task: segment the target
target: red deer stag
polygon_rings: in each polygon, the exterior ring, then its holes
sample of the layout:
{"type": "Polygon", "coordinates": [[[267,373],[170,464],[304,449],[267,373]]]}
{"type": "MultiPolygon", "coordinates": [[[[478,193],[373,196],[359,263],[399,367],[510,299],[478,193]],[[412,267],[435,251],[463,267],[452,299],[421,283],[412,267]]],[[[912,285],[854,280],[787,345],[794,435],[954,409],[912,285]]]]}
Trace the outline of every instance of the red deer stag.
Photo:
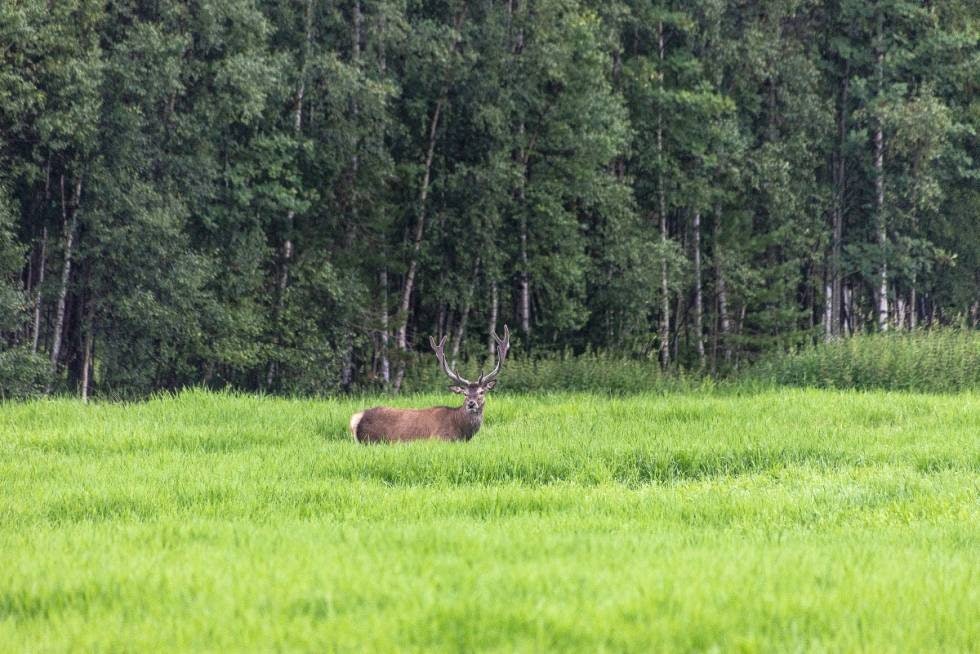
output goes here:
{"type": "Polygon", "coordinates": [[[482,426],[485,393],[493,389],[509,348],[509,330],[505,324],[503,339],[492,333],[496,342],[497,360],[494,369],[487,375],[481,374],[477,381],[471,383],[449,367],[444,353],[445,335],[437,345],[434,338],[430,337],[430,343],[444,372],[454,384],[449,390],[466,396],[463,405],[457,408],[441,406],[424,409],[404,409],[385,407],[376,407],[354,414],[350,421],[350,429],[355,440],[362,443],[378,442],[408,441],[427,438],[437,438],[449,441],[470,440],[482,426]]]}

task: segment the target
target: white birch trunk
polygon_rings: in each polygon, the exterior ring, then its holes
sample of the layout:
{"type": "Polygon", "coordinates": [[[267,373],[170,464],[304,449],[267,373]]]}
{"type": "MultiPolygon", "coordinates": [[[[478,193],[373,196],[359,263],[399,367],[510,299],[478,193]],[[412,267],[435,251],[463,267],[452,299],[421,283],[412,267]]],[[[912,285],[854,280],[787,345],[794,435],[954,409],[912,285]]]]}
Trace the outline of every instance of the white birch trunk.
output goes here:
{"type": "Polygon", "coordinates": [[[380,272],[381,302],[381,309],[380,313],[381,321],[381,376],[386,390],[390,382],[390,367],[388,351],[390,334],[389,329],[388,296],[388,273],[386,265],[380,272]]]}
{"type": "Polygon", "coordinates": [[[825,297],[823,318],[824,336],[824,340],[829,341],[833,339],[832,305],[834,301],[833,294],[833,287],[830,278],[832,274],[829,269],[832,264],[828,263],[827,278],[824,284],[824,289],[825,297]]]}
{"type": "Polygon", "coordinates": [[[93,318],[91,308],[88,313],[85,338],[84,343],[84,356],[81,383],[81,398],[84,403],[87,403],[89,396],[89,392],[93,363],[92,353],[94,337],[93,330],[93,318]]]}
{"type": "Polygon", "coordinates": [[[831,254],[827,292],[827,322],[826,336],[828,340],[841,334],[841,313],[843,300],[841,266],[843,217],[846,180],[845,153],[847,130],[847,113],[849,101],[849,64],[845,64],[845,71],[841,85],[839,103],[837,111],[837,140],[833,173],[834,189],[834,204],[832,212],[832,235],[831,254]]]}
{"type": "Polygon", "coordinates": [[[657,142],[658,178],[658,207],[662,250],[661,273],[661,315],[659,329],[659,346],[661,365],[666,368],[670,362],[669,340],[670,334],[670,316],[668,271],[666,255],[668,235],[667,230],[665,191],[663,177],[663,114],[662,99],[664,88],[664,76],[663,69],[665,57],[665,44],[663,26],[663,21],[658,21],[658,46],[659,60],[658,79],[661,99],[658,103],[657,129],[656,138],[657,142]]]}
{"type": "Polygon", "coordinates": [[[720,241],[721,221],[721,212],[720,207],[716,207],[716,225],[714,235],[714,251],[716,284],[718,299],[720,330],[725,362],[730,363],[732,357],[731,340],[731,324],[728,309],[729,304],[728,300],[727,287],[724,273],[723,258],[720,241]]]}
{"type": "Polygon", "coordinates": [[[695,292],[695,332],[696,344],[699,360],[699,366],[703,369],[705,365],[705,351],[703,333],[703,302],[701,256],[701,216],[700,211],[695,211],[693,218],[693,238],[694,260],[695,292]]]}
{"type": "MultiPolygon", "coordinates": [[[[407,328],[411,298],[414,287],[418,264],[418,258],[423,240],[426,211],[437,132],[443,105],[446,101],[445,95],[437,101],[430,122],[427,148],[416,213],[416,223],[412,241],[412,249],[399,304],[399,324],[396,335],[396,346],[405,352],[408,348],[407,335],[407,328]]],[[[398,385],[396,381],[396,391],[398,385]]]]}
{"type": "Polygon", "coordinates": [[[454,368],[457,360],[465,334],[466,325],[471,308],[478,277],[481,259],[477,257],[474,267],[473,278],[465,296],[457,332],[453,339],[451,354],[451,364],[454,368]]]}
{"type": "Polygon", "coordinates": [[[911,282],[909,305],[909,323],[910,329],[914,331],[917,327],[917,302],[916,281],[914,273],[911,282]]]}
{"type": "Polygon", "coordinates": [[[64,260],[57,304],[50,362],[50,376],[46,386],[46,392],[50,393],[58,365],[62,343],[68,288],[70,280],[73,253],[82,186],[82,179],[80,175],[76,180],[74,194],[70,210],[64,191],[64,175],[61,175],[61,191],[63,226],[65,236],[64,253],[64,260]]]}
{"type": "Polygon", "coordinates": [[[40,329],[42,301],[42,291],[45,273],[47,257],[46,244],[47,246],[47,227],[45,226],[42,231],[42,235],[36,285],[33,310],[32,341],[32,353],[36,354],[39,346],[40,329]]]}
{"type": "MultiPolygon", "coordinates": [[[[874,142],[875,211],[877,244],[880,250],[880,266],[878,274],[877,313],[877,321],[879,330],[883,332],[888,330],[889,307],[888,302],[888,273],[886,249],[888,244],[884,205],[884,170],[883,166],[884,148],[883,127],[880,116],[875,119],[874,142]]],[[[876,51],[877,86],[879,100],[883,92],[883,54],[880,44],[876,51]]],[[[878,39],[882,39],[882,16],[878,18],[878,39]]]]}
{"type": "Polygon", "coordinates": [[[488,347],[489,354],[493,357],[496,345],[493,336],[497,326],[499,305],[498,290],[496,280],[491,283],[491,300],[489,326],[488,347]]]}
{"type": "Polygon", "coordinates": [[[520,296],[521,328],[524,333],[526,338],[530,337],[531,326],[530,319],[530,285],[529,262],[527,248],[527,219],[522,208],[522,214],[520,224],[520,261],[521,265],[520,286],[520,296]]]}

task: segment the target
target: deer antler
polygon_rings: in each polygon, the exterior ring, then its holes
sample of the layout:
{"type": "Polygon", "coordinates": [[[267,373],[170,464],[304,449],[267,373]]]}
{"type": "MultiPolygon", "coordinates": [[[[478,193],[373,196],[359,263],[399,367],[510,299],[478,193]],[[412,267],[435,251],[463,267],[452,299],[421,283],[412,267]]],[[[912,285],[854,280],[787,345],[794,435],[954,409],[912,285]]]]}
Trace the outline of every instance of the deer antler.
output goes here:
{"type": "Polygon", "coordinates": [[[430,344],[434,351],[444,372],[453,382],[462,386],[467,386],[471,383],[459,375],[455,370],[451,370],[446,360],[444,352],[444,346],[448,336],[446,334],[437,345],[434,337],[430,336],[430,344]]]}
{"type": "Polygon", "coordinates": [[[485,377],[482,372],[478,383],[483,384],[495,380],[499,373],[503,362],[506,358],[509,348],[509,342],[510,334],[508,326],[505,325],[503,338],[498,337],[495,330],[491,333],[496,343],[496,347],[497,361],[494,369],[485,377]]]}

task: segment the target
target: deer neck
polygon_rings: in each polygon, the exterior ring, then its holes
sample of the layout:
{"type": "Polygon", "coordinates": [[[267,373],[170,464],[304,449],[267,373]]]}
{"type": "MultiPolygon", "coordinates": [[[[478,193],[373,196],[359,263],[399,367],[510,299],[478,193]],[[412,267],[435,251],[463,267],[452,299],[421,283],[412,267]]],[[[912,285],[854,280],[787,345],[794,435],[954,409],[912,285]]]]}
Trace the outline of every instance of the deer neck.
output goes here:
{"type": "Polygon", "coordinates": [[[482,407],[477,413],[471,413],[467,411],[465,405],[455,409],[455,415],[456,423],[464,439],[468,440],[479,430],[482,425],[483,417],[483,411],[482,407]]]}

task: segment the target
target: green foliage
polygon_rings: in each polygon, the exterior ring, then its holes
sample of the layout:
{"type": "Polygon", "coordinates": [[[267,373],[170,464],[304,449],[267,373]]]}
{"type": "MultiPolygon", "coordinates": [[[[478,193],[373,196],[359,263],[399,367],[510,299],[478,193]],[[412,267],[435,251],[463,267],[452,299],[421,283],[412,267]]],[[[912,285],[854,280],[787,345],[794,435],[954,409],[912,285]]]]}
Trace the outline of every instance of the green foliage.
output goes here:
{"type": "Polygon", "coordinates": [[[39,391],[45,378],[44,358],[35,354],[26,346],[17,344],[13,336],[25,330],[28,319],[29,299],[19,287],[17,279],[21,262],[22,252],[13,235],[14,213],[9,197],[0,177],[0,400],[29,397],[39,391]]]}
{"type": "MultiPolygon", "coordinates": [[[[760,651],[857,650],[971,651],[977,641],[978,504],[977,393],[943,397],[903,393],[784,390],[743,397],[696,394],[615,398],[585,394],[489,397],[486,425],[472,442],[365,447],[352,443],[346,429],[349,415],[379,398],[309,401],[192,391],[136,404],[38,400],[0,409],[0,514],[5,528],[0,531],[0,650],[17,651],[85,649],[200,650],[659,651],[725,649],[735,643],[760,651]]],[[[443,394],[396,399],[401,407],[441,401],[443,394]]]]}
{"type": "Polygon", "coordinates": [[[800,2],[542,0],[500,3],[349,0],[342,3],[228,0],[162,3],[24,0],[0,6],[0,352],[8,353],[5,380],[33,378],[47,358],[52,392],[75,392],[86,379],[89,394],[132,397],[198,384],[284,394],[319,394],[396,387],[429,374],[413,370],[429,333],[447,333],[463,361],[482,351],[490,328],[515,327],[515,388],[575,387],[618,392],[669,388],[684,370],[727,372],[830,335],[867,332],[883,273],[890,326],[980,325],[980,208],[977,25],[970,2],[920,3],[909,0],[800,2]],[[646,356],[666,344],[675,370],[647,371],[646,356]]]}
{"type": "Polygon", "coordinates": [[[751,379],[785,385],[836,388],[910,390],[924,392],[955,392],[980,388],[980,335],[975,331],[947,330],[925,330],[911,333],[862,335],[807,347],[797,352],[769,357],[754,367],[747,376],[751,379]]]}
{"type": "Polygon", "coordinates": [[[17,287],[16,283],[23,253],[13,235],[14,211],[5,187],[0,184],[0,334],[20,328],[26,316],[26,297],[17,287]]]}
{"type": "Polygon", "coordinates": [[[40,395],[48,378],[47,363],[43,356],[31,352],[26,346],[12,349],[0,349],[0,401],[30,398],[40,395]]]}

